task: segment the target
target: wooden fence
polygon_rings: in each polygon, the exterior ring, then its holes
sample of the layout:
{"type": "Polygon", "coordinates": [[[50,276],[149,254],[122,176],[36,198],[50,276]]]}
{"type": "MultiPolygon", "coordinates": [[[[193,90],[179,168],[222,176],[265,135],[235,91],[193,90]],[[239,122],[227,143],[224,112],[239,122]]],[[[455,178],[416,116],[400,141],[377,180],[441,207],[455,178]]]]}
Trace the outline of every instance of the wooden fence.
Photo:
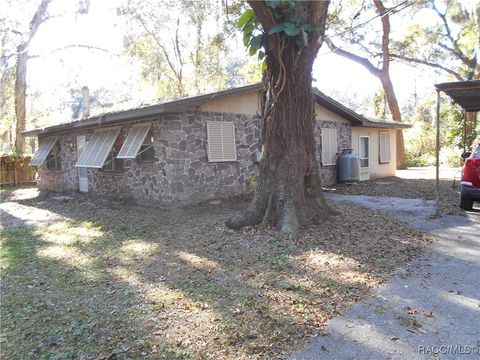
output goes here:
{"type": "Polygon", "coordinates": [[[37,166],[30,166],[30,162],[31,158],[27,156],[22,156],[9,155],[5,156],[0,156],[0,185],[19,185],[24,184],[35,183],[36,179],[37,171],[37,166]]]}

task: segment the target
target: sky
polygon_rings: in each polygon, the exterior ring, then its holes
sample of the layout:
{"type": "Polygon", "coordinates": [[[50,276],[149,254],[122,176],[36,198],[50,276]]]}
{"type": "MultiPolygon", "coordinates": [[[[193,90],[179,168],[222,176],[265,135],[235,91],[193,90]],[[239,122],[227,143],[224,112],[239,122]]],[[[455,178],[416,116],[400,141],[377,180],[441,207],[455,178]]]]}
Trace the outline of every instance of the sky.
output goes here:
{"type": "MultiPolygon", "coordinates": [[[[116,15],[116,9],[121,0],[90,0],[89,14],[73,16],[72,9],[78,0],[53,0],[51,12],[71,14],[53,19],[42,25],[30,47],[30,54],[42,55],[29,61],[28,80],[32,91],[36,89],[48,95],[35,100],[54,107],[56,98],[68,98],[68,89],[63,85],[67,77],[73,77],[73,86],[88,86],[92,89],[103,87],[116,88],[122,87],[129,89],[125,96],[133,98],[133,103],[150,103],[155,94],[152,88],[138,86],[141,66],[122,54],[123,34],[125,27],[124,20],[116,15]],[[53,51],[72,44],[86,44],[108,50],[108,52],[75,48],[59,51],[53,51]]],[[[381,89],[379,81],[360,65],[334,54],[324,45],[320,51],[314,66],[313,76],[315,80],[314,85],[327,94],[341,94],[345,97],[352,96],[363,98],[371,97],[381,89]]],[[[448,80],[445,75],[425,69],[418,69],[399,63],[393,63],[391,71],[392,80],[401,106],[407,102],[413,92],[421,93],[435,92],[432,84],[448,80]]],[[[65,114],[56,113],[49,118],[51,122],[56,123],[64,121],[65,114]]],[[[237,53],[248,55],[239,41],[237,53]]]]}

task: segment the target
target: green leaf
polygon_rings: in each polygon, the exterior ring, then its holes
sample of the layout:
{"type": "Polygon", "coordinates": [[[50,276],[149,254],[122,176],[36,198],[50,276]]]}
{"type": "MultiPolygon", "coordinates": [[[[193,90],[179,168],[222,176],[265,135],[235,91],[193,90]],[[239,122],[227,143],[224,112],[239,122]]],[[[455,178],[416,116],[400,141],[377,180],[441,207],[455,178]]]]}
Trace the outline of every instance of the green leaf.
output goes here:
{"type": "Polygon", "coordinates": [[[269,35],[271,35],[275,33],[278,33],[284,31],[286,24],[287,23],[278,23],[271,27],[269,31],[268,32],[269,35]]]}
{"type": "Polygon", "coordinates": [[[263,34],[261,34],[259,35],[254,36],[251,38],[250,45],[252,47],[254,47],[258,49],[263,46],[263,34]]]}
{"type": "Polygon", "coordinates": [[[260,60],[264,59],[266,55],[264,51],[259,51],[258,56],[258,57],[260,60]]]}
{"type": "Polygon", "coordinates": [[[251,31],[250,33],[246,32],[244,32],[243,35],[243,42],[244,46],[248,46],[251,40],[252,35],[251,31]]]}
{"type": "Polygon", "coordinates": [[[246,9],[241,15],[237,21],[237,27],[241,29],[245,26],[245,24],[251,20],[255,15],[254,11],[251,9],[246,9]]]}
{"type": "Polygon", "coordinates": [[[284,31],[288,36],[295,36],[299,34],[301,30],[298,26],[292,23],[286,21],[284,31]]]}
{"type": "Polygon", "coordinates": [[[264,59],[261,65],[261,69],[263,73],[267,68],[267,61],[265,60],[264,59]]]}

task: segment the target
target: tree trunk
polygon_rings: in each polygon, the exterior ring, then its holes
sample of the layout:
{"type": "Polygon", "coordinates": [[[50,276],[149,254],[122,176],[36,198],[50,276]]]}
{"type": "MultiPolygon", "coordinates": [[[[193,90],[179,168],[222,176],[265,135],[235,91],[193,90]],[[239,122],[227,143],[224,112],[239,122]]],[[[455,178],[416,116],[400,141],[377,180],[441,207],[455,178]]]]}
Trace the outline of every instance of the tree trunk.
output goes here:
{"type": "MultiPolygon", "coordinates": [[[[401,122],[402,118],[401,113],[396,96],[392,82],[388,71],[381,71],[381,73],[379,76],[386,98],[388,106],[391,112],[392,120],[399,122],[401,122]]],[[[396,129],[396,169],[406,169],[405,158],[405,153],[403,133],[403,129],[396,129]]]]}
{"type": "Polygon", "coordinates": [[[15,141],[14,152],[17,154],[23,154],[25,150],[25,140],[22,134],[26,127],[26,94],[27,82],[26,78],[27,74],[27,70],[28,54],[22,45],[18,47],[18,54],[16,66],[16,74],[14,94],[15,94],[15,110],[16,120],[15,141]]]}
{"type": "Polygon", "coordinates": [[[14,152],[18,154],[23,154],[25,150],[25,140],[21,133],[25,131],[26,121],[26,101],[27,79],[27,65],[29,57],[28,52],[28,48],[31,41],[37,32],[41,24],[45,21],[49,4],[53,0],[42,0],[29,24],[29,32],[26,37],[26,40],[17,47],[17,51],[16,74],[14,94],[15,98],[15,108],[16,122],[14,152]]]}
{"type": "Polygon", "coordinates": [[[266,115],[263,121],[262,134],[264,148],[259,170],[254,199],[248,208],[241,213],[233,216],[227,221],[227,226],[236,229],[249,225],[259,224],[265,219],[273,224],[280,232],[295,233],[301,228],[318,222],[320,218],[328,213],[322,194],[317,160],[315,155],[316,149],[314,134],[315,125],[314,102],[311,84],[312,80],[311,71],[313,60],[305,66],[299,66],[294,48],[286,50],[279,67],[270,66],[264,81],[264,90],[265,100],[264,105],[266,115]]]}

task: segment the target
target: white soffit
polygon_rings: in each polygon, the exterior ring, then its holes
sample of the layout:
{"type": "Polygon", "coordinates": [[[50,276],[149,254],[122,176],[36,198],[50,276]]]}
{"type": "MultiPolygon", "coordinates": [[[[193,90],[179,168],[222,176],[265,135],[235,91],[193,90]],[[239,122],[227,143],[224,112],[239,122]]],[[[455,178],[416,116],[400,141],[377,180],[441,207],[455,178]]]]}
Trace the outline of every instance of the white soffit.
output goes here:
{"type": "Polygon", "coordinates": [[[125,159],[131,159],[136,157],[140,148],[144,141],[151,127],[151,123],[146,124],[139,124],[133,125],[129,132],[125,141],[116,158],[125,159]]]}
{"type": "Polygon", "coordinates": [[[45,160],[52,149],[56,142],[58,137],[54,136],[55,137],[50,137],[44,138],[41,142],[37,151],[34,156],[30,162],[30,165],[38,166],[42,165],[45,160]]]}
{"type": "Polygon", "coordinates": [[[115,128],[112,128],[95,130],[85,148],[81,154],[76,164],[77,167],[81,167],[102,168],[108,155],[111,150],[120,131],[120,126],[115,128]]]}

